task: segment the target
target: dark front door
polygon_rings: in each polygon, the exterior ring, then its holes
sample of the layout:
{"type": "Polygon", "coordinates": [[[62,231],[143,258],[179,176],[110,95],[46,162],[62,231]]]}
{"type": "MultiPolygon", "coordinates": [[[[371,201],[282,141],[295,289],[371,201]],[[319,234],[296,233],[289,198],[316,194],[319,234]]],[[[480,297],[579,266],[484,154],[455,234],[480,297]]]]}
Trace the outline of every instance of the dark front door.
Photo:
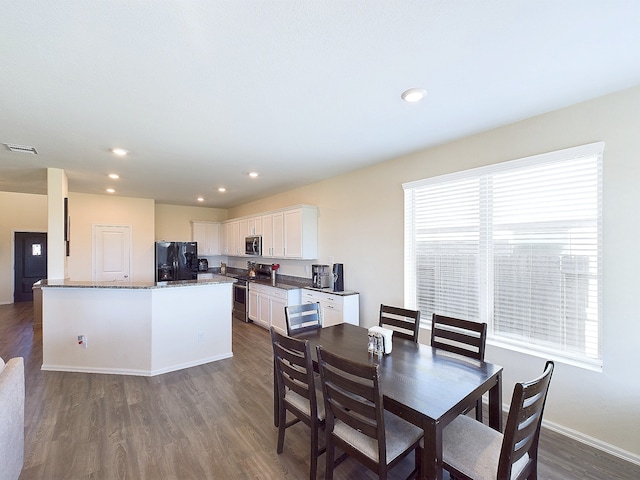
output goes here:
{"type": "Polygon", "coordinates": [[[15,248],[14,269],[15,273],[14,290],[14,302],[32,301],[33,297],[32,288],[33,284],[39,280],[47,278],[47,233],[21,232],[15,232],[15,248]]]}

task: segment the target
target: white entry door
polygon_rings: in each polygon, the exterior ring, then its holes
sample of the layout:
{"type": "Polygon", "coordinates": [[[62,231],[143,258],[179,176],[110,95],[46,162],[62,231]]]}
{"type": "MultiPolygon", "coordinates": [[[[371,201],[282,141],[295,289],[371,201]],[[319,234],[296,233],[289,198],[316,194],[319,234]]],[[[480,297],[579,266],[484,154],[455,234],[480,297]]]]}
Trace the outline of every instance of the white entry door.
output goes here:
{"type": "Polygon", "coordinates": [[[94,281],[130,281],[131,245],[130,226],[117,226],[93,225],[93,276],[94,281]]]}

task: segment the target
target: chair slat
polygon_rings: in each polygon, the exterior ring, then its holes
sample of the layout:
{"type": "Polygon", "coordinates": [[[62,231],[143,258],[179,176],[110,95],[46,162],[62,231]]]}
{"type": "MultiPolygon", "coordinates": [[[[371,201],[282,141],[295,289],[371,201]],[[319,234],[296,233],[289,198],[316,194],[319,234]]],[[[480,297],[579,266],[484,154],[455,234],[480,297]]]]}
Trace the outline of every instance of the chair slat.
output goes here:
{"type": "Polygon", "coordinates": [[[379,322],[379,326],[391,326],[394,331],[394,336],[411,340],[417,343],[418,339],[420,319],[420,312],[412,310],[381,304],[380,309],[379,322]]]}
{"type": "Polygon", "coordinates": [[[318,303],[310,303],[306,304],[285,306],[285,316],[287,331],[287,335],[296,335],[311,330],[317,329],[322,327],[320,304],[318,303]]]}

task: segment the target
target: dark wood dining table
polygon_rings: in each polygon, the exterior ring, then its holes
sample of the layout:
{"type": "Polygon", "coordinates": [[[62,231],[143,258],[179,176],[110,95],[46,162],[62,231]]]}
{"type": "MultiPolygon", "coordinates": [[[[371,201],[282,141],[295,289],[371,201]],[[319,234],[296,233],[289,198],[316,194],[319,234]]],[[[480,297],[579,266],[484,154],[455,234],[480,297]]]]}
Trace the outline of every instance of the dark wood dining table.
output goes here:
{"type": "Polygon", "coordinates": [[[398,338],[393,338],[391,354],[379,356],[368,352],[368,329],[345,323],[303,333],[295,337],[309,340],[315,364],[317,360],[315,346],[320,345],[333,352],[355,361],[378,364],[384,398],[384,408],[418,426],[424,430],[424,447],[421,467],[422,479],[443,479],[442,464],[443,430],[456,416],[475,406],[476,402],[485,392],[489,392],[489,426],[502,432],[502,367],[486,362],[479,361],[434,349],[429,346],[398,338]]]}

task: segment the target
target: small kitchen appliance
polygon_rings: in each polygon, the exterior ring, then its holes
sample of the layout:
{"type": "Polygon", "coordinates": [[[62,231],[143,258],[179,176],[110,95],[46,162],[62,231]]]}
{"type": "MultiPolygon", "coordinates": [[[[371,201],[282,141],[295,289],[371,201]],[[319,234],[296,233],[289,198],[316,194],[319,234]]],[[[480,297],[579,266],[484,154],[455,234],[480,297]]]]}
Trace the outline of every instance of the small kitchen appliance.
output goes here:
{"type": "Polygon", "coordinates": [[[331,283],[331,277],[330,266],[328,265],[312,264],[312,288],[329,288],[331,283]]]}
{"type": "Polygon", "coordinates": [[[208,260],[205,258],[202,258],[198,259],[198,271],[203,272],[209,271],[208,270],[208,260]]]}
{"type": "Polygon", "coordinates": [[[339,263],[335,263],[337,264],[333,264],[333,291],[340,292],[344,291],[343,267],[343,264],[339,263]]]}

